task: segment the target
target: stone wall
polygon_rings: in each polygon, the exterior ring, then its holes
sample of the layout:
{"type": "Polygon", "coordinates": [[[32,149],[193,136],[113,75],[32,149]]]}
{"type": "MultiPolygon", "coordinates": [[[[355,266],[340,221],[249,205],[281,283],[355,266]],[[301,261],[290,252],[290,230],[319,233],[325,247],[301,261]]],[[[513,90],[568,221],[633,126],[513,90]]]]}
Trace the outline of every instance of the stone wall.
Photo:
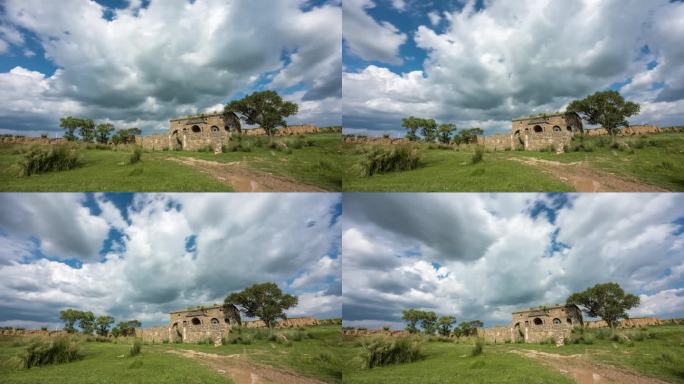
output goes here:
{"type": "MultiPolygon", "coordinates": [[[[640,135],[651,134],[655,134],[663,131],[655,125],[635,125],[633,126],[625,127],[620,129],[618,136],[640,135]]],[[[584,132],[589,136],[601,136],[608,135],[608,131],[604,128],[600,127],[602,128],[589,129],[584,132]]]]}
{"type": "Polygon", "coordinates": [[[4,329],[0,330],[0,335],[3,336],[61,336],[68,335],[68,333],[64,331],[60,330],[52,330],[54,331],[47,330],[25,329],[18,329],[14,328],[12,329],[4,329]]]}
{"type": "Polygon", "coordinates": [[[346,144],[374,145],[406,145],[411,143],[411,141],[405,138],[396,138],[374,137],[361,136],[349,135],[343,135],[343,143],[346,144]]]}
{"type": "MultiPolygon", "coordinates": [[[[320,322],[314,317],[302,317],[298,318],[289,318],[285,320],[281,320],[277,322],[275,328],[288,328],[299,327],[312,326],[319,325],[320,322]]],[[[249,328],[261,328],[266,326],[262,320],[252,320],[248,321],[242,321],[242,327],[249,328]]]]}
{"type": "Polygon", "coordinates": [[[496,135],[486,136],[478,139],[478,143],[484,146],[486,151],[497,151],[508,150],[512,149],[513,140],[511,134],[498,134],[496,135]]]}
{"type": "MultiPolygon", "coordinates": [[[[617,326],[620,328],[632,328],[637,327],[656,326],[661,324],[660,320],[654,317],[646,317],[642,318],[632,318],[624,320],[620,320],[617,326]]],[[[592,321],[587,321],[584,325],[588,328],[603,328],[608,327],[607,323],[603,320],[596,320],[592,321]]]]}
{"type": "Polygon", "coordinates": [[[150,343],[178,342],[191,343],[196,343],[210,339],[215,344],[220,344],[223,337],[224,337],[230,332],[230,326],[224,325],[199,325],[185,324],[177,327],[167,326],[143,328],[136,329],[136,337],[142,338],[143,342],[150,343]]]}
{"type": "Polygon", "coordinates": [[[504,343],[507,341],[512,341],[512,329],[509,327],[495,327],[491,328],[477,328],[477,336],[484,339],[485,342],[494,344],[499,343],[504,343]]]}
{"type": "MultiPolygon", "coordinates": [[[[276,136],[287,136],[296,135],[311,134],[320,133],[321,129],[313,125],[290,125],[292,126],[282,127],[277,129],[275,135],[276,136]]],[[[243,134],[247,136],[259,136],[266,135],[266,131],[262,128],[254,128],[250,129],[244,129],[243,134]]]]}
{"type": "Polygon", "coordinates": [[[0,144],[15,144],[26,145],[39,144],[43,145],[48,144],[64,144],[68,142],[62,138],[52,138],[38,137],[15,135],[0,135],[0,144]]]}
{"type": "Polygon", "coordinates": [[[563,152],[566,145],[569,145],[574,135],[572,133],[565,131],[556,132],[550,131],[552,132],[535,133],[525,134],[523,138],[524,142],[524,149],[529,151],[552,150],[556,152],[563,152]]]}

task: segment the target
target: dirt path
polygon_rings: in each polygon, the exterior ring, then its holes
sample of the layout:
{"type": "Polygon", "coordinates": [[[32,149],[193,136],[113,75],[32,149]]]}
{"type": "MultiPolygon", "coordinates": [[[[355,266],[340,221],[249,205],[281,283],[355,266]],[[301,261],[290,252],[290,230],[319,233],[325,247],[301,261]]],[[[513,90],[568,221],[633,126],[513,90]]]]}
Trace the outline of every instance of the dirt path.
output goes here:
{"type": "Polygon", "coordinates": [[[239,162],[224,163],[193,158],[191,157],[168,157],[165,159],[187,165],[201,172],[209,175],[224,183],[230,184],[236,192],[325,192],[324,189],[266,173],[258,172],[248,169],[239,162]]]}
{"type": "Polygon", "coordinates": [[[167,352],[183,356],[194,360],[224,375],[229,377],[237,384],[325,384],[325,382],[315,379],[306,377],[293,372],[254,363],[237,354],[231,355],[223,355],[207,353],[191,350],[168,350],[167,352]]]}
{"type": "Polygon", "coordinates": [[[601,384],[605,383],[636,384],[668,384],[665,382],[654,378],[642,376],[636,373],[620,369],[606,365],[598,364],[590,361],[581,355],[562,355],[531,350],[514,350],[510,353],[515,353],[535,360],[559,370],[563,374],[571,376],[578,384],[601,384]]]}
{"type": "Polygon", "coordinates": [[[592,169],[582,162],[565,163],[554,161],[533,158],[513,157],[512,160],[535,167],[545,173],[550,174],[558,178],[562,181],[570,184],[579,192],[667,192],[667,190],[651,185],[646,184],[635,180],[630,180],[622,178],[610,173],[600,172],[592,169]]]}

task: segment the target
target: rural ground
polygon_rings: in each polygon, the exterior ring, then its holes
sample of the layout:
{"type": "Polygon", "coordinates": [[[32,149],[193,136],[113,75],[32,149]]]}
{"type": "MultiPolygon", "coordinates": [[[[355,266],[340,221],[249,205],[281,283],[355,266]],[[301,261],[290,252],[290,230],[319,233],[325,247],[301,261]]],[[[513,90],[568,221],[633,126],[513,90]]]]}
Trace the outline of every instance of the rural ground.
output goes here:
{"type": "MultiPolygon", "coordinates": [[[[569,344],[558,347],[548,344],[509,344],[485,345],[483,354],[471,357],[472,341],[464,341],[459,343],[434,341],[424,343],[424,358],[416,362],[368,369],[349,369],[353,366],[344,367],[344,383],[375,383],[379,382],[396,383],[575,383],[583,384],[608,383],[642,384],[684,383],[684,326],[661,326],[649,328],[647,332],[654,334],[653,338],[629,342],[618,342],[608,339],[595,341],[591,344],[569,344]]],[[[345,337],[345,353],[351,357],[357,355],[361,349],[358,337],[345,337]]]]}
{"type": "MultiPolygon", "coordinates": [[[[17,145],[0,145],[0,191],[33,192],[94,192],[98,191],[117,192],[129,191],[182,192],[265,192],[274,191],[287,192],[338,191],[342,188],[339,164],[340,133],[323,133],[303,136],[302,141],[306,144],[299,148],[292,147],[285,151],[270,148],[266,145],[249,145],[249,151],[238,151],[215,154],[208,152],[170,151],[143,152],[141,162],[128,164],[133,148],[125,147],[121,150],[88,149],[84,147],[79,150],[84,164],[76,169],[29,176],[19,176],[18,164],[23,146],[17,145]]],[[[256,142],[256,138],[249,137],[245,141],[256,142]]]]}
{"type": "Polygon", "coordinates": [[[364,158],[363,145],[343,144],[343,191],[422,192],[524,192],[647,192],[684,191],[684,133],[663,133],[645,136],[634,136],[618,138],[618,142],[626,144],[619,149],[611,148],[609,138],[585,138],[585,145],[590,151],[575,151],[559,154],[548,152],[520,151],[489,152],[484,154],[484,161],[475,164],[471,163],[472,147],[459,150],[431,149],[422,144],[422,165],[414,170],[362,177],[357,164],[364,158]]]}
{"type": "Polygon", "coordinates": [[[126,357],[132,341],[124,339],[119,342],[82,342],[81,347],[84,356],[80,361],[28,369],[17,368],[18,358],[28,341],[26,337],[0,337],[0,383],[26,383],[49,382],[53,384],[106,383],[226,383],[245,384],[280,383],[303,384],[341,383],[341,367],[337,354],[341,339],[341,328],[337,326],[318,326],[304,328],[307,338],[297,341],[291,340],[285,343],[253,338],[246,344],[229,344],[217,347],[200,344],[144,344],[140,356],[126,357]]]}

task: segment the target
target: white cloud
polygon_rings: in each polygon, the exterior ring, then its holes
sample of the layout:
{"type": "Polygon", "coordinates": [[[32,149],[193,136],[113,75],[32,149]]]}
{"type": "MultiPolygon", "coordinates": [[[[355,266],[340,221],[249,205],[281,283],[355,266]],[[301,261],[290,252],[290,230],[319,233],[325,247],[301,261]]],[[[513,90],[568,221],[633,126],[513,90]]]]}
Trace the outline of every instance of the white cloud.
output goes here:
{"type": "Polygon", "coordinates": [[[654,316],[665,313],[670,314],[678,314],[684,311],[684,288],[660,291],[652,295],[640,295],[641,303],[639,307],[635,310],[630,311],[630,315],[633,317],[642,316],[654,316]]]}
{"type": "Polygon", "coordinates": [[[350,53],[363,59],[384,62],[390,64],[400,64],[404,61],[399,55],[399,47],[405,43],[407,38],[406,34],[400,32],[395,26],[388,22],[378,22],[365,11],[376,6],[372,0],[348,0],[343,2],[343,36],[350,53]]]}
{"type": "Polygon", "coordinates": [[[433,11],[428,13],[428,17],[433,27],[436,27],[441,21],[441,17],[439,13],[435,11],[433,11]]]}
{"type": "Polygon", "coordinates": [[[400,11],[405,11],[407,6],[405,0],[391,0],[391,3],[394,8],[400,11]]]}
{"type": "Polygon", "coordinates": [[[0,252],[0,321],[18,321],[56,322],[59,310],[70,307],[111,314],[118,319],[137,318],[150,324],[166,322],[168,310],[193,305],[221,302],[228,293],[259,282],[272,281],[300,296],[301,304],[291,312],[322,317],[340,316],[339,294],[339,262],[327,254],[340,237],[339,223],[331,225],[334,205],[339,204],[339,194],[278,194],[234,195],[216,194],[136,195],[126,212],[126,221],[108,196],[97,195],[92,203],[102,212],[87,217],[83,198],[73,194],[3,195],[0,230],[8,236],[0,236],[0,244],[8,243],[0,252]],[[95,255],[103,248],[102,240],[84,242],[94,236],[100,225],[118,230],[120,235],[110,239],[116,242],[102,260],[86,259],[79,269],[60,262],[33,257],[23,263],[16,262],[19,257],[62,247],[61,253],[71,255],[70,249],[93,246],[95,255]],[[40,245],[35,247],[25,238],[35,238],[40,245]],[[287,281],[298,281],[290,290],[287,281]],[[76,234],[74,226],[82,230],[76,234]]]}
{"type": "Polygon", "coordinates": [[[483,10],[476,10],[475,1],[471,0],[460,10],[445,14],[448,26],[442,33],[434,28],[440,21],[436,12],[428,13],[431,25],[419,26],[413,35],[416,45],[428,52],[422,70],[409,73],[394,73],[372,66],[343,75],[345,127],[378,130],[399,129],[400,119],[410,114],[434,117],[442,121],[452,121],[461,126],[478,125],[487,120],[497,122],[497,129],[509,128],[511,119],[524,114],[561,110],[569,101],[607,88],[612,84],[632,79],[632,83],[624,87],[623,93],[643,104],[644,113],[632,120],[636,123],[674,124],[682,116],[682,106],[676,103],[684,98],[684,53],[673,32],[684,28],[684,3],[664,1],[602,1],[578,0],[559,2],[536,0],[519,4],[507,1],[489,1],[483,10]],[[650,90],[658,81],[666,85],[662,90],[650,90]],[[654,69],[648,71],[647,66],[652,60],[658,63],[654,69]],[[413,87],[404,87],[409,77],[413,87]]]}
{"type": "MultiPolygon", "coordinates": [[[[147,8],[140,8],[140,2],[131,3],[128,8],[116,11],[113,21],[102,18],[105,8],[93,1],[73,0],[54,2],[11,0],[5,3],[5,22],[27,30],[36,35],[45,51],[46,57],[61,69],[51,76],[36,73],[40,87],[17,88],[12,95],[16,103],[45,106],[45,111],[30,110],[33,124],[49,122],[52,129],[57,129],[56,116],[64,114],[54,105],[45,105],[44,101],[59,100],[76,104],[79,113],[95,118],[129,122],[139,119],[153,122],[145,129],[166,127],[169,118],[185,112],[188,108],[198,110],[227,101],[238,92],[251,90],[266,79],[273,78],[273,86],[290,87],[301,85],[305,90],[304,100],[319,100],[340,95],[341,45],[341,6],[328,4],[304,11],[299,8],[302,2],[268,2],[267,8],[260,2],[227,2],[218,0],[200,0],[190,3],[184,0],[151,1],[147,8]],[[290,53],[290,64],[281,60],[284,51],[290,53]]],[[[12,125],[19,118],[12,108],[0,107],[0,128],[15,129],[12,125]]],[[[0,85],[3,94],[9,93],[4,85],[0,85]]]]}

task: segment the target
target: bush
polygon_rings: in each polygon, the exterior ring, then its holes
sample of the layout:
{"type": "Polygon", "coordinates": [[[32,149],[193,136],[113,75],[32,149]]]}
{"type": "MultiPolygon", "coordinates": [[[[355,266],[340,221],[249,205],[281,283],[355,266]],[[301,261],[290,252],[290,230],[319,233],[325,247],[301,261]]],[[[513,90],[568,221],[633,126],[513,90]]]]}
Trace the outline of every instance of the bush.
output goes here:
{"type": "Polygon", "coordinates": [[[142,344],[139,340],[135,340],[128,353],[128,357],[131,357],[139,355],[141,352],[142,344]]]}
{"type": "Polygon", "coordinates": [[[408,363],[419,360],[423,356],[421,343],[415,339],[407,337],[402,338],[375,338],[362,343],[362,348],[360,356],[364,368],[370,369],[379,366],[408,363]]]}
{"type": "Polygon", "coordinates": [[[64,145],[45,147],[33,146],[24,152],[18,164],[21,170],[22,175],[27,176],[55,171],[62,171],[76,168],[81,165],[81,160],[75,147],[69,147],[64,145]]]}
{"type": "Polygon", "coordinates": [[[129,159],[129,164],[133,164],[138,163],[141,159],[142,152],[141,148],[137,147],[136,147],[131,155],[129,159]]]}
{"type": "Polygon", "coordinates": [[[471,356],[477,356],[482,354],[484,349],[484,342],[480,339],[478,339],[473,347],[471,351],[471,356]]]}
{"type": "Polygon", "coordinates": [[[477,146],[472,156],[471,160],[471,164],[476,164],[482,162],[484,158],[484,148],[481,146],[477,146]]]}
{"type": "Polygon", "coordinates": [[[404,171],[415,169],[419,166],[420,162],[421,154],[417,149],[406,146],[400,146],[391,148],[375,147],[366,153],[365,157],[360,163],[361,168],[364,176],[371,176],[377,174],[382,174],[391,172],[404,171]]]}
{"type": "Polygon", "coordinates": [[[21,358],[22,367],[28,369],[34,367],[55,364],[61,364],[77,360],[82,357],[77,343],[72,341],[68,338],[55,338],[53,339],[41,339],[33,341],[26,349],[21,358]]]}

